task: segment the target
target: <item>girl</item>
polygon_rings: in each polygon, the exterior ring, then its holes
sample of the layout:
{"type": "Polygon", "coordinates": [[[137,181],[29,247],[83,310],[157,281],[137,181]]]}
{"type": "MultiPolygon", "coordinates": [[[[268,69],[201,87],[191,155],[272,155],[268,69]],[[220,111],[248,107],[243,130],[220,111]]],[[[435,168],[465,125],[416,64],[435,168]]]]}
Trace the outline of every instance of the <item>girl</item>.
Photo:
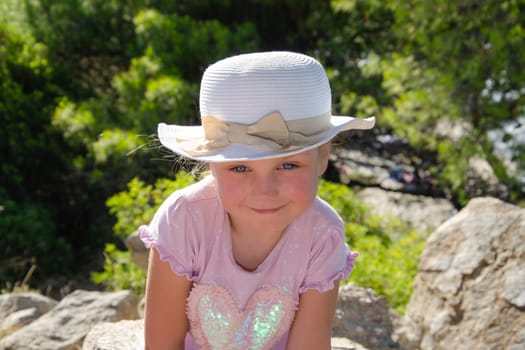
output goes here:
{"type": "Polygon", "coordinates": [[[160,143],[180,155],[208,163],[211,174],[199,182],[172,194],[160,207],[149,226],[140,227],[141,239],[150,249],[145,310],[145,340],[147,349],[301,349],[330,350],[331,324],[335,309],[339,281],[348,277],[358,254],[350,252],[344,241],[343,222],[329,205],[316,196],[319,179],[327,167],[331,139],[342,130],[373,128],[374,118],[362,119],[331,115],[331,92],[326,74],[322,66],[311,57],[291,52],[265,52],[239,55],[222,60],[208,67],[201,80],[200,99],[201,126],[158,125],[160,143]]]}

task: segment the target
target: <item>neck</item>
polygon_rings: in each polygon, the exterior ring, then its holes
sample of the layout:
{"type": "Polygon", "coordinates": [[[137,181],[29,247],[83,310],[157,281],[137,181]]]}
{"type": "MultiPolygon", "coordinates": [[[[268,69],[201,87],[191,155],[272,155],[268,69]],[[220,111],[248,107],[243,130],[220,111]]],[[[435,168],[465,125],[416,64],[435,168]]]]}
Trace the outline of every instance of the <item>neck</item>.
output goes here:
{"type": "Polygon", "coordinates": [[[253,227],[247,227],[243,230],[237,225],[231,225],[231,236],[233,256],[238,265],[248,271],[254,271],[266,258],[276,246],[283,235],[284,231],[274,232],[254,229],[253,227]]]}

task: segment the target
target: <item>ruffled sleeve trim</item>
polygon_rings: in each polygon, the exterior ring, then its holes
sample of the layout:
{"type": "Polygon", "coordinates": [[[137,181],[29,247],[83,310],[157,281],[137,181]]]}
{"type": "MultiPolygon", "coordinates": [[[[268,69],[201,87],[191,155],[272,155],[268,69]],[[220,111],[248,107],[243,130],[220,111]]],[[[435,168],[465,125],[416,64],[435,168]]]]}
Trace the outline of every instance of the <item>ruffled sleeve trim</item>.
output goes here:
{"type": "Polygon", "coordinates": [[[332,276],[325,280],[321,281],[312,282],[303,284],[299,289],[299,294],[303,293],[308,290],[314,289],[322,293],[334,289],[334,283],[337,279],[344,280],[348,278],[353,270],[355,261],[359,255],[359,252],[354,252],[348,251],[346,255],[346,263],[343,269],[337,272],[332,276]]]}
{"type": "Polygon", "coordinates": [[[157,246],[157,237],[152,234],[149,229],[147,225],[143,225],[139,227],[139,236],[145,247],[149,249],[153,246],[157,246]]]}
{"type": "Polygon", "coordinates": [[[192,272],[187,270],[184,265],[177,261],[176,258],[161,245],[158,244],[158,237],[154,234],[151,231],[147,225],[143,225],[139,227],[139,236],[145,247],[149,249],[155,247],[159,254],[161,261],[167,261],[169,264],[172,271],[178,275],[185,276],[189,281],[193,281],[195,276],[192,272]]]}

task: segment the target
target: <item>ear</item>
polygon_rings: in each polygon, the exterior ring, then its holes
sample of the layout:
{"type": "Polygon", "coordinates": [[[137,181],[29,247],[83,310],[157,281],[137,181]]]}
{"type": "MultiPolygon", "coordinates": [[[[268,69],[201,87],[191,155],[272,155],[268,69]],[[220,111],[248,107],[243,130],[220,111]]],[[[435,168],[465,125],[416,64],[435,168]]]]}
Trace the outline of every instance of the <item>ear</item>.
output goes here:
{"type": "Polygon", "coordinates": [[[327,168],[328,164],[329,157],[331,149],[331,144],[332,143],[328,142],[319,147],[319,159],[318,174],[317,174],[319,177],[323,175],[327,168]]]}

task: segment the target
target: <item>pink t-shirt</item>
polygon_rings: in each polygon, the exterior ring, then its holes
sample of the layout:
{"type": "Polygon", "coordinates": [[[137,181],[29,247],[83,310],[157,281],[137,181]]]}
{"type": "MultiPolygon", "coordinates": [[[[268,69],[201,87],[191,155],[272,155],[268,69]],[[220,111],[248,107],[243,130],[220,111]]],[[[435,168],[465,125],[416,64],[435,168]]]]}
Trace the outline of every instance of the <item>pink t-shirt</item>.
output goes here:
{"type": "Polygon", "coordinates": [[[229,219],[217,196],[213,177],[209,176],[197,183],[174,193],[162,204],[149,225],[140,227],[140,236],[147,247],[157,246],[161,260],[168,261],[174,273],[187,276],[194,284],[187,302],[190,330],[186,338],[186,350],[201,349],[267,349],[276,350],[285,348],[289,329],[294,318],[299,299],[299,294],[309,289],[315,289],[322,292],[332,289],[334,280],[338,278],[346,279],[351,273],[356,255],[350,251],[345,243],[343,223],[339,216],[326,202],[317,197],[309,209],[288,227],[278,243],[255,271],[248,272],[238,265],[233,257],[229,219]]]}

